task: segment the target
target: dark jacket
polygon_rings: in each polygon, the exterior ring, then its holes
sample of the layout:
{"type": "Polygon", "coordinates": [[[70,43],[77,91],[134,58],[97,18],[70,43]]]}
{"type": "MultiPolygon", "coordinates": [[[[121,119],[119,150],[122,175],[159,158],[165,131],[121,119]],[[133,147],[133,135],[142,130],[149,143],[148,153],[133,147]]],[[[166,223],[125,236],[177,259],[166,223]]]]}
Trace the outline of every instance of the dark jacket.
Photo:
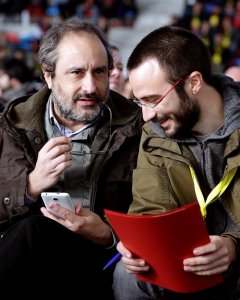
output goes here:
{"type": "MultiPolygon", "coordinates": [[[[46,138],[43,127],[44,115],[46,104],[50,94],[50,90],[45,86],[38,92],[30,97],[23,97],[11,102],[0,118],[0,223],[11,221],[20,216],[26,213],[30,213],[35,211],[39,212],[39,208],[42,204],[40,196],[31,206],[25,206],[24,199],[28,174],[34,169],[39,151],[46,142],[46,138]]],[[[90,192],[91,197],[90,202],[91,209],[103,217],[103,208],[124,212],[127,212],[129,206],[132,200],[132,171],[136,164],[139,144],[143,122],[141,110],[132,102],[124,98],[111,90],[109,100],[107,103],[111,110],[112,114],[111,124],[109,126],[110,113],[107,118],[102,119],[92,144],[92,151],[102,150],[103,146],[109,142],[109,149],[105,155],[95,155],[94,162],[90,176],[91,187],[90,192]],[[109,140],[110,126],[111,128],[111,135],[109,140]]]]}

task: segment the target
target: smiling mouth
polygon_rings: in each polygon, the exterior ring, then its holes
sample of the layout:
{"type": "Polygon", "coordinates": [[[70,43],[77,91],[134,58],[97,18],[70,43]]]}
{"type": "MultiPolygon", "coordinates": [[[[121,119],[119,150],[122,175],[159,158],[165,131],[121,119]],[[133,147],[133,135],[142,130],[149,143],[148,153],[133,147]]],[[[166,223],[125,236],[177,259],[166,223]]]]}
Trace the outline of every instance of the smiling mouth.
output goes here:
{"type": "Polygon", "coordinates": [[[163,117],[165,118],[162,118],[158,120],[161,127],[162,126],[163,126],[165,122],[169,120],[169,118],[167,117],[163,117]]]}

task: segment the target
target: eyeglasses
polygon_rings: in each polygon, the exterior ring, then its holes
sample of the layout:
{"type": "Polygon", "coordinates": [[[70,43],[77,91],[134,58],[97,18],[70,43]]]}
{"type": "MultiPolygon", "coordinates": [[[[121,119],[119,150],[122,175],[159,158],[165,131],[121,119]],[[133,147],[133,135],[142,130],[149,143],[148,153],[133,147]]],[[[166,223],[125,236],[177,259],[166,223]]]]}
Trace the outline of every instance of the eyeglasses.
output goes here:
{"type": "Polygon", "coordinates": [[[71,151],[69,152],[73,155],[79,156],[90,155],[96,154],[94,155],[103,155],[107,153],[109,144],[107,144],[106,149],[107,150],[99,151],[85,151],[79,152],[75,151],[71,151]]]}
{"type": "Polygon", "coordinates": [[[132,99],[138,106],[142,107],[146,107],[155,108],[169,93],[174,90],[179,83],[185,78],[183,77],[180,78],[180,79],[176,81],[172,87],[162,96],[156,101],[150,102],[152,101],[148,101],[148,103],[144,103],[143,101],[136,98],[132,99]]]}

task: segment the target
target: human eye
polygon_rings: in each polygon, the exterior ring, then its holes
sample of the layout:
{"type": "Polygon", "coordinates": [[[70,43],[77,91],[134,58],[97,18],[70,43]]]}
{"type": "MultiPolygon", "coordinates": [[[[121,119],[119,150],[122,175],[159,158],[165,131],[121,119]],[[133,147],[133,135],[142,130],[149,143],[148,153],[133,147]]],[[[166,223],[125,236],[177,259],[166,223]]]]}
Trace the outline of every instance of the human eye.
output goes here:
{"type": "Polygon", "coordinates": [[[123,67],[117,67],[117,68],[121,73],[123,71],[123,67]]]}
{"type": "Polygon", "coordinates": [[[145,97],[144,102],[148,103],[148,105],[157,105],[161,100],[161,96],[153,96],[151,97],[146,98],[145,97]]]}
{"type": "Polygon", "coordinates": [[[104,67],[99,67],[95,69],[95,74],[98,75],[103,75],[107,73],[107,69],[104,67]]]}
{"type": "Polygon", "coordinates": [[[73,75],[77,75],[77,77],[80,73],[80,71],[74,71],[70,73],[73,75]]]}
{"type": "Polygon", "coordinates": [[[163,99],[162,96],[159,96],[158,98],[153,101],[152,102],[153,105],[155,105],[159,104],[162,100],[163,99]]]}
{"type": "Polygon", "coordinates": [[[122,72],[123,70],[123,65],[121,64],[117,64],[116,66],[116,70],[117,69],[122,72]]]}
{"type": "Polygon", "coordinates": [[[69,71],[70,75],[71,75],[76,77],[77,75],[77,77],[83,75],[84,71],[83,69],[72,69],[71,71],[70,69],[70,73],[69,71]]]}

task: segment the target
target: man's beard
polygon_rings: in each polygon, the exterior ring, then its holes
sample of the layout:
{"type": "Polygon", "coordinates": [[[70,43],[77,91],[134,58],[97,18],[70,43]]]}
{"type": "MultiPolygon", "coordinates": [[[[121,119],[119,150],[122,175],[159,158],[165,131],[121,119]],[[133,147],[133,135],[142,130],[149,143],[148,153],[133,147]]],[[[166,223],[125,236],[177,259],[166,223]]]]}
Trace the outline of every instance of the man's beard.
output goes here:
{"type": "Polygon", "coordinates": [[[63,118],[74,121],[89,123],[93,122],[97,117],[100,113],[102,107],[106,102],[108,98],[109,92],[109,88],[107,91],[105,96],[103,97],[96,93],[78,93],[71,99],[64,95],[62,90],[58,84],[54,84],[52,90],[53,102],[57,110],[63,118]],[[75,103],[80,99],[87,99],[96,101],[96,105],[86,106],[76,109],[75,103]]]}
{"type": "Polygon", "coordinates": [[[181,94],[180,101],[181,99],[178,109],[177,113],[175,115],[175,121],[176,121],[178,125],[178,129],[177,130],[173,135],[173,137],[177,138],[178,137],[182,137],[188,135],[192,130],[192,129],[198,121],[199,120],[200,112],[200,107],[197,101],[188,97],[189,96],[185,93],[184,98],[181,94]]]}
{"type": "Polygon", "coordinates": [[[166,118],[166,119],[169,118],[173,120],[175,125],[174,130],[171,131],[173,132],[168,132],[163,129],[165,133],[165,135],[169,138],[182,138],[190,133],[195,124],[198,122],[200,113],[200,109],[199,105],[195,99],[189,98],[187,94],[183,91],[179,96],[180,101],[178,107],[174,110],[176,111],[168,115],[162,115],[157,117],[154,121],[154,123],[159,124],[162,120],[166,118]]]}

